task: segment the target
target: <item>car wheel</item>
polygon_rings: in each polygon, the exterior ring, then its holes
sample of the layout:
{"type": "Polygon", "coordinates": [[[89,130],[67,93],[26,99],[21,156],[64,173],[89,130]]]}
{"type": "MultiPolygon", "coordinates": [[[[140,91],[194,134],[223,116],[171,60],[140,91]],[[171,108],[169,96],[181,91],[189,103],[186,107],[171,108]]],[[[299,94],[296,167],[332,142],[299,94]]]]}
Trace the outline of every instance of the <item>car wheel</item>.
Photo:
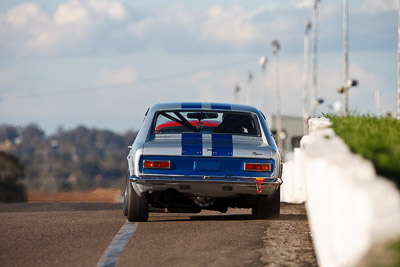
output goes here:
{"type": "Polygon", "coordinates": [[[123,208],[122,206],[124,216],[127,216],[127,204],[128,206],[127,202],[128,190],[129,179],[127,176],[126,183],[124,192],[123,203],[123,208]]]}
{"type": "Polygon", "coordinates": [[[269,200],[267,200],[265,196],[261,196],[258,200],[256,205],[252,208],[252,214],[254,217],[263,219],[268,218],[278,218],[280,214],[280,187],[273,198],[269,200]]]}
{"type": "Polygon", "coordinates": [[[147,221],[148,219],[148,203],[147,198],[145,195],[141,196],[138,195],[133,188],[132,184],[128,182],[127,189],[127,217],[128,221],[133,222],[140,222],[147,221]]]}
{"type": "Polygon", "coordinates": [[[280,215],[280,189],[279,187],[274,197],[269,202],[269,216],[274,218],[278,218],[280,215]]]}

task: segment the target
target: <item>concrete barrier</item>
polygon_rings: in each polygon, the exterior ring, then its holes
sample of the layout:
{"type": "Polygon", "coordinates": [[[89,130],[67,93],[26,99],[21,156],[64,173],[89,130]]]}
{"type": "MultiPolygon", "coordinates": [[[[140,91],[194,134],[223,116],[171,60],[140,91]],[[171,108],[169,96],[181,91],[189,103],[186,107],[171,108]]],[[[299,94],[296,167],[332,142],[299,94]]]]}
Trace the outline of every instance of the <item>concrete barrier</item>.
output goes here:
{"type": "Polygon", "coordinates": [[[330,127],[330,121],[326,119],[311,119],[309,123],[310,134],[302,139],[301,148],[296,150],[295,155],[296,176],[299,182],[304,181],[306,190],[306,206],[315,249],[320,266],[356,266],[372,246],[385,243],[400,236],[400,195],[395,185],[386,179],[377,176],[371,162],[351,152],[348,147],[334,132],[330,127]]]}
{"type": "Polygon", "coordinates": [[[298,204],[306,202],[306,194],[305,183],[302,175],[300,175],[301,171],[299,163],[300,150],[295,149],[292,160],[284,163],[282,177],[283,183],[281,186],[281,202],[294,203],[298,204]]]}

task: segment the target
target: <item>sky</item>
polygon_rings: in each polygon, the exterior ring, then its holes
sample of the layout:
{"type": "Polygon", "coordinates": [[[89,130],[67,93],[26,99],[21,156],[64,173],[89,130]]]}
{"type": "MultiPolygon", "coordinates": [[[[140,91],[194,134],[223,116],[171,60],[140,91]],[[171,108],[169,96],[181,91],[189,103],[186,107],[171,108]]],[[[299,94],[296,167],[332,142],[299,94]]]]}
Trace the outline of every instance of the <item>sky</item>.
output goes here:
{"type": "MultiPolygon", "coordinates": [[[[23,125],[36,122],[48,135],[60,128],[69,129],[82,125],[121,132],[139,129],[147,108],[159,102],[203,101],[233,103],[235,86],[240,86],[239,102],[256,106],[268,114],[276,114],[276,84],[275,65],[279,72],[279,85],[281,92],[282,114],[302,117],[303,81],[304,19],[313,17],[313,0],[239,1],[187,1],[70,0],[36,1],[5,0],[0,2],[0,124],[23,125]],[[272,40],[278,40],[281,45],[277,60],[273,58],[272,40]],[[259,62],[260,56],[267,56],[266,72],[262,71],[259,62]],[[252,93],[249,102],[246,95],[249,89],[252,93]],[[250,71],[254,79],[247,79],[250,71]]],[[[349,41],[350,77],[359,80],[359,86],[350,89],[350,110],[361,113],[396,112],[398,63],[397,49],[398,0],[351,0],[349,4],[349,41]],[[379,92],[380,110],[376,110],[376,96],[379,92]]],[[[334,103],[343,101],[343,96],[337,93],[337,88],[344,84],[343,32],[343,1],[321,0],[319,4],[318,75],[318,98],[323,98],[326,102],[318,107],[317,114],[332,112],[334,103]]],[[[310,48],[310,91],[312,65],[310,48]]]]}

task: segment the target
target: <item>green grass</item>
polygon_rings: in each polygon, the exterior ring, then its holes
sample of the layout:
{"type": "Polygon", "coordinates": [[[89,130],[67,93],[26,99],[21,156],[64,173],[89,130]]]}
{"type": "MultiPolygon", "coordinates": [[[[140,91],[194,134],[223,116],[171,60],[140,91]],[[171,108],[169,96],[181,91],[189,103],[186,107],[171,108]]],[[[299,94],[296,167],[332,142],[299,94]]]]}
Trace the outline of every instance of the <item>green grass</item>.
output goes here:
{"type": "Polygon", "coordinates": [[[392,118],[376,118],[378,117],[351,115],[342,117],[331,115],[324,115],[332,121],[334,131],[341,137],[354,153],[361,154],[364,158],[369,159],[373,163],[378,174],[387,178],[396,183],[398,188],[400,189],[400,121],[392,118]]]}
{"type": "Polygon", "coordinates": [[[400,266],[400,240],[398,240],[392,244],[391,245],[389,249],[393,251],[395,253],[395,257],[397,257],[393,260],[395,260],[395,262],[393,266],[400,266]]]}

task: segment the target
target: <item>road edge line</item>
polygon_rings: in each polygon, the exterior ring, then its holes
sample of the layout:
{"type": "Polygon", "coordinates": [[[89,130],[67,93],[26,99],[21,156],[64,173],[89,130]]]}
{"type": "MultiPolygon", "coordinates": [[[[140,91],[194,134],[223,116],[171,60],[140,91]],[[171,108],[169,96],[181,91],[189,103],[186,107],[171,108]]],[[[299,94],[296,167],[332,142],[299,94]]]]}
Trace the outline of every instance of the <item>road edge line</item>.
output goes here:
{"type": "Polygon", "coordinates": [[[106,267],[114,266],[117,264],[119,257],[123,251],[130,238],[137,228],[138,224],[137,222],[132,223],[127,220],[118,232],[105,251],[97,264],[97,267],[106,267]]]}

